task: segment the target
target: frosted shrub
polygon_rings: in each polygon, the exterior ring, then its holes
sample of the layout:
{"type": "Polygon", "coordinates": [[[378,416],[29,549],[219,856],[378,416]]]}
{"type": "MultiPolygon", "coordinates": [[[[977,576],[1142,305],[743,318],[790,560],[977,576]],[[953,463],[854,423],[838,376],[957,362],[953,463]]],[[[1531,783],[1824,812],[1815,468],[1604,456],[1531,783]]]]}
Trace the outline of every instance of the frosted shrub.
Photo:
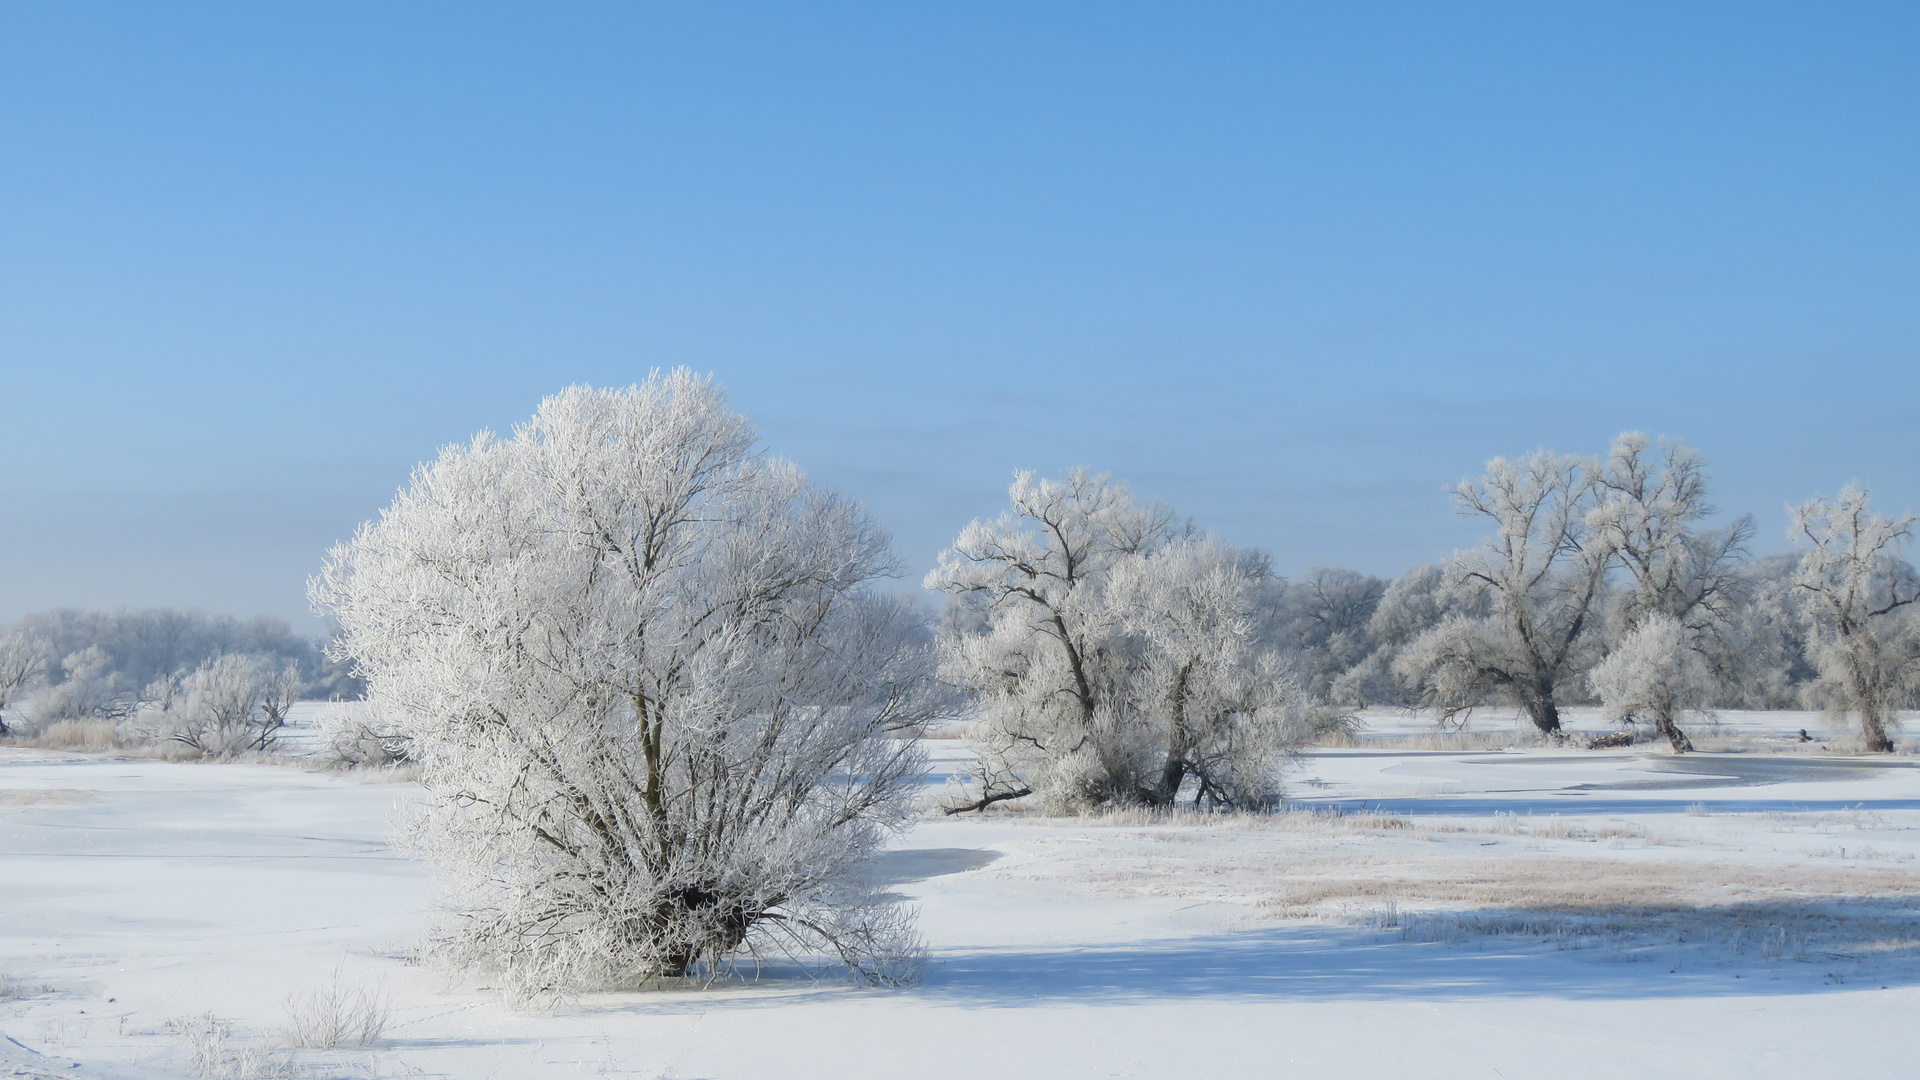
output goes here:
{"type": "Polygon", "coordinates": [[[321,758],[332,764],[350,767],[382,767],[399,765],[411,760],[412,740],[404,726],[359,703],[336,703],[321,714],[318,723],[321,758]]]}
{"type": "Polygon", "coordinates": [[[925,584],[954,597],[942,643],[944,675],[973,695],[980,718],[973,731],[982,756],[975,797],[950,812],[1035,793],[1057,810],[1133,805],[1170,806],[1187,790],[1196,803],[1253,807],[1273,802],[1291,708],[1299,698],[1282,653],[1272,643],[1280,597],[1264,555],[1193,534],[1165,507],[1136,505],[1124,487],[1081,470],[1056,482],[1020,472],[1010,491],[1012,510],[996,520],[968,525],[925,584]]]}
{"type": "Polygon", "coordinates": [[[1624,638],[1612,654],[1589,674],[1589,683],[1611,716],[1628,722],[1639,716],[1650,720],[1678,754],[1693,750],[1692,743],[1676,721],[1683,713],[1704,708],[1714,687],[1712,676],[1683,623],[1668,614],[1653,614],[1624,638]]]}
{"type": "Polygon", "coordinates": [[[276,748],[278,735],[301,688],[294,663],[264,656],[224,654],[209,660],[177,681],[164,680],[148,693],[161,703],[156,724],[158,735],[205,755],[228,755],[244,751],[264,751],[276,748]]]}
{"type": "Polygon", "coordinates": [[[826,949],[876,983],[905,977],[918,947],[906,914],[856,886],[886,829],[904,822],[923,764],[911,732],[930,715],[933,659],[914,609],[871,588],[893,570],[885,536],[857,506],[810,483],[793,465],[754,453],[754,432],[710,382],[682,369],[620,392],[573,387],[543,402],[536,417],[504,440],[485,433],[422,466],[384,514],[334,551],[311,590],[317,606],[338,616],[341,649],[367,678],[371,711],[406,740],[431,799],[409,838],[434,867],[445,899],[435,938],[443,957],[497,972],[516,994],[576,990],[714,970],[742,948],[826,949]]]}
{"type": "Polygon", "coordinates": [[[391,1019],[392,1005],[386,994],[376,988],[348,986],[337,969],[328,983],[306,994],[293,996],[288,1002],[289,1034],[292,1044],[297,1047],[329,1050],[347,1046],[370,1047],[378,1043],[391,1019]]]}

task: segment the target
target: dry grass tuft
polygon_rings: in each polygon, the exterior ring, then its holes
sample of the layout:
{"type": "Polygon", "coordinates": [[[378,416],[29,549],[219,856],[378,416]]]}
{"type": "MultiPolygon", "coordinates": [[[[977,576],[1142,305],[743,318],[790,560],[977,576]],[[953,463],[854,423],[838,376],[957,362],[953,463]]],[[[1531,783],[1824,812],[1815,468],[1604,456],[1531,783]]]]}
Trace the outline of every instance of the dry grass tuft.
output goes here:
{"type": "Polygon", "coordinates": [[[330,1050],[346,1046],[371,1047],[379,1042],[391,1020],[392,1006],[389,996],[377,987],[347,986],[341,971],[336,969],[328,983],[307,994],[293,996],[288,1000],[289,1036],[295,1047],[330,1050]]]}
{"type": "Polygon", "coordinates": [[[1152,808],[1138,807],[1115,809],[1068,819],[1033,816],[1024,823],[1043,826],[1069,825],[1097,828],[1187,828],[1229,831],[1260,831],[1277,830],[1328,832],[1371,832],[1405,830],[1415,827],[1412,819],[1403,814],[1371,810],[1350,811],[1337,807],[1290,807],[1270,813],[1231,813],[1181,808],[1152,808]]]}
{"type": "Polygon", "coordinates": [[[302,1072],[286,1053],[272,1046],[254,1045],[236,1035],[233,1024],[209,1011],[198,1016],[167,1021],[164,1029],[181,1036],[187,1045],[189,1071],[202,1080],[291,1080],[302,1072]]]}

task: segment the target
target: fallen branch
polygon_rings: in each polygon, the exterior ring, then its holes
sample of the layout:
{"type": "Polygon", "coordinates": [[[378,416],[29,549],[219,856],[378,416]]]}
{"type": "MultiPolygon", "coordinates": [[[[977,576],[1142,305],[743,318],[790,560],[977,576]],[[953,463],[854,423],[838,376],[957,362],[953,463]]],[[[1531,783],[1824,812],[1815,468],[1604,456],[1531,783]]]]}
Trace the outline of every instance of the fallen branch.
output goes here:
{"type": "Polygon", "coordinates": [[[970,803],[953,806],[942,807],[943,812],[949,816],[970,812],[980,811],[997,802],[1020,798],[1033,794],[1033,790],[1029,786],[1017,789],[985,794],[979,799],[970,803]]]}

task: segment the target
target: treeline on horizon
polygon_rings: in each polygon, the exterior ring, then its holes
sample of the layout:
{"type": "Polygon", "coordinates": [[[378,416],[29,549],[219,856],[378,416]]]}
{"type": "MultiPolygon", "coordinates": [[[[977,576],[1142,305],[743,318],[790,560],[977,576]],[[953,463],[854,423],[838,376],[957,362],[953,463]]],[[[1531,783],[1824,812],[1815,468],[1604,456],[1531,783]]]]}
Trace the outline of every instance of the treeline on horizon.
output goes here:
{"type": "MultiPolygon", "coordinates": [[[[1333,715],[1375,706],[1435,710],[1444,723],[1494,702],[1520,708],[1544,731],[1556,730],[1560,706],[1604,703],[1594,672],[1655,614],[1680,625],[1664,647],[1684,652],[1699,667],[1687,696],[1694,709],[1858,709],[1862,680],[1881,683],[1880,713],[1906,705],[1920,669],[1920,629],[1910,610],[1920,576],[1900,554],[1914,520],[1881,518],[1858,488],[1794,509],[1789,533],[1802,550],[1753,554],[1757,528],[1750,516],[1710,529],[1706,461],[1684,442],[1628,433],[1602,458],[1539,451],[1520,459],[1494,459],[1486,476],[1450,487],[1456,513],[1485,519],[1495,532],[1480,545],[1389,578],[1338,567],[1316,566],[1294,580],[1272,573],[1260,616],[1262,636],[1289,656],[1286,673],[1305,697],[1333,715]]],[[[122,719],[166,696],[168,687],[222,656],[244,656],[286,667],[307,700],[358,698],[365,688],[345,662],[328,659],[325,640],[296,634],[285,621],[265,616],[245,620],[169,608],[107,613],[62,609],[31,614],[0,630],[0,724],[22,708],[39,724],[75,718],[122,719]]],[[[1648,720],[1651,710],[1615,709],[1620,720],[1648,720]]]]}
{"type": "MultiPolygon", "coordinates": [[[[1443,707],[1426,687],[1396,677],[1395,668],[1413,642],[1455,614],[1485,615],[1493,604],[1486,596],[1462,596],[1448,579],[1446,563],[1418,564],[1396,579],[1319,565],[1283,585],[1284,639],[1296,649],[1303,688],[1319,700],[1343,708],[1398,707],[1411,709],[1443,707]]],[[[1720,681],[1710,707],[1747,710],[1819,708],[1802,694],[1819,676],[1809,659],[1814,626],[1792,597],[1792,580],[1800,555],[1784,550],[1742,560],[1734,570],[1732,583],[1746,598],[1714,661],[1720,681]]],[[[1608,589],[1585,654],[1573,658],[1556,699],[1561,706],[1599,705],[1600,699],[1581,678],[1605,653],[1604,642],[1619,639],[1621,589],[1608,589]]],[[[1524,705],[1491,691],[1478,704],[1524,705]]]]}

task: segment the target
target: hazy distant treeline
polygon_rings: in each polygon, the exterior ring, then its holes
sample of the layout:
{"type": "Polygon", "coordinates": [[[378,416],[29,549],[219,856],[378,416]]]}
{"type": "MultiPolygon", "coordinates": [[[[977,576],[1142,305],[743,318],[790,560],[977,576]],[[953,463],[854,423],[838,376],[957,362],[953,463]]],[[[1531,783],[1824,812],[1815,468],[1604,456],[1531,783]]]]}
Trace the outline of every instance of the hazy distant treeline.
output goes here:
{"type": "Polygon", "coordinates": [[[0,630],[0,716],[23,708],[41,720],[91,717],[118,718],[167,696],[177,681],[222,657],[243,656],[293,672],[303,699],[358,698],[364,689],[345,667],[325,658],[325,640],[299,635],[283,620],[262,616],[245,620],[188,610],[157,608],[137,611],[101,612],[60,609],[31,614],[0,630]]]}
{"type": "MultiPolygon", "coordinates": [[[[1493,597],[1458,588],[1458,572],[1445,563],[1417,565],[1400,577],[1391,579],[1339,568],[1317,567],[1283,587],[1285,638],[1294,647],[1300,680],[1315,697],[1346,708],[1385,706],[1417,707],[1431,703],[1427,686],[1395,675],[1395,665],[1414,642],[1453,616],[1485,617],[1493,597]]],[[[1719,678],[1712,706],[1733,709],[1787,709],[1819,706],[1802,695],[1819,677],[1809,655],[1815,626],[1792,591],[1800,554],[1779,552],[1741,560],[1729,576],[1737,601],[1712,657],[1719,678]]],[[[1630,593],[1616,583],[1604,584],[1582,655],[1569,667],[1576,677],[1597,664],[1624,635],[1630,593]]],[[[1565,678],[1562,704],[1598,704],[1582,678],[1565,678]]]]}

